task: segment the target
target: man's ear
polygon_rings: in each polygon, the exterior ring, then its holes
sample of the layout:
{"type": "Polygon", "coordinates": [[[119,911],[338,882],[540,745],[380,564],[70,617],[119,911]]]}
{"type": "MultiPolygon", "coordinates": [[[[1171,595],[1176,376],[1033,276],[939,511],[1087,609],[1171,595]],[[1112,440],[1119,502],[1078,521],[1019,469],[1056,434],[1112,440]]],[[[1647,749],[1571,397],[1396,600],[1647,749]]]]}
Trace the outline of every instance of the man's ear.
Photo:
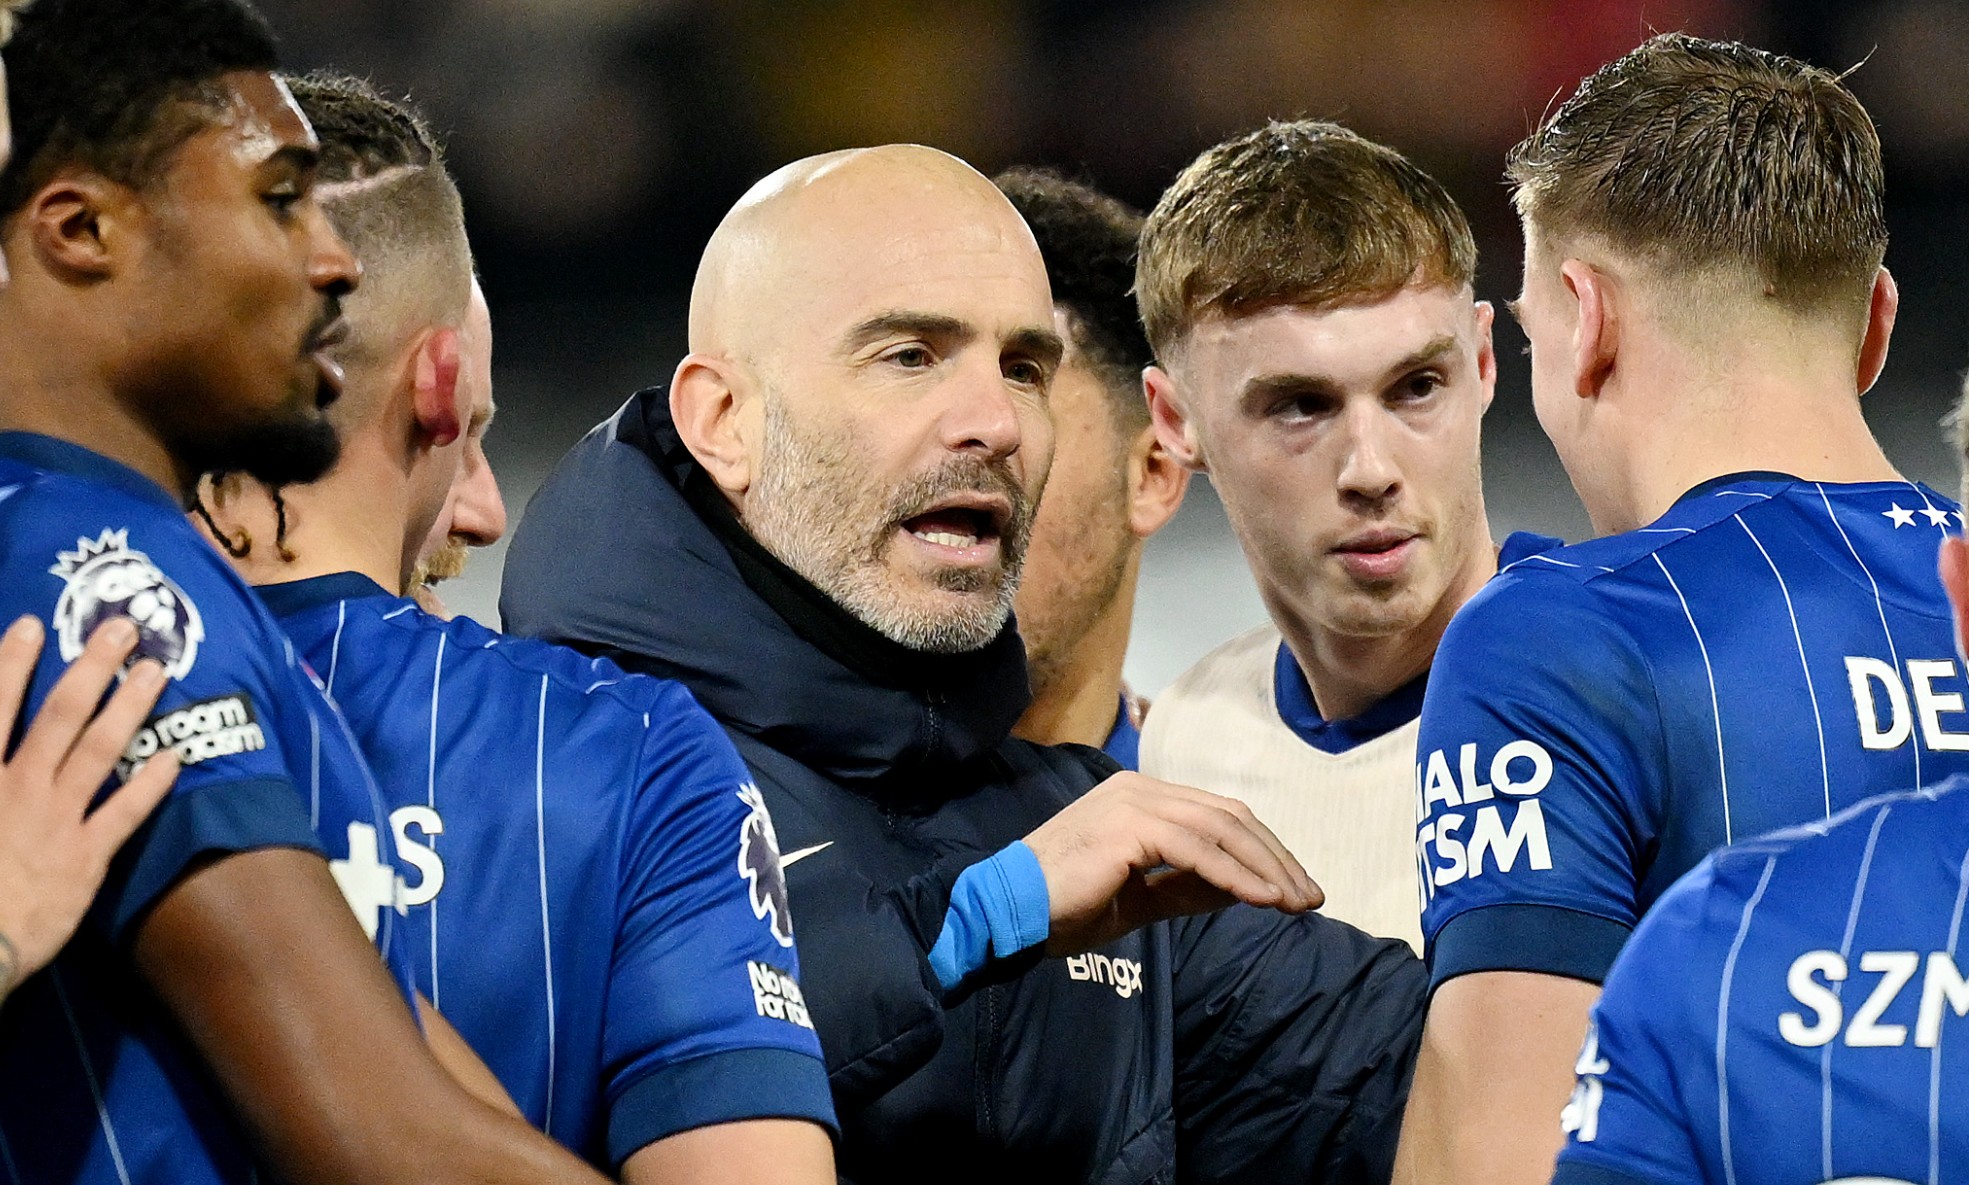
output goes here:
{"type": "Polygon", "coordinates": [[[1161,442],[1152,423],[1140,429],[1130,446],[1126,460],[1129,499],[1128,522],[1131,532],[1138,538],[1146,540],[1166,525],[1179,509],[1187,489],[1191,470],[1179,463],[1161,442]]]}
{"type": "Polygon", "coordinates": [[[1483,392],[1482,405],[1486,411],[1494,399],[1497,371],[1494,341],[1495,309],[1489,301],[1477,301],[1474,306],[1477,340],[1477,369],[1483,392]]]}
{"type": "Polygon", "coordinates": [[[1616,294],[1610,278],[1594,266],[1576,258],[1567,258],[1560,267],[1561,281],[1575,306],[1574,353],[1574,392],[1584,399],[1597,397],[1612,373],[1619,345],[1620,324],[1616,294]]]}
{"type": "Polygon", "coordinates": [[[50,271],[73,278],[98,279],[109,276],[123,259],[137,249],[134,239],[144,223],[142,204],[134,191],[92,172],[63,172],[34,193],[16,217],[27,241],[27,247],[50,271]]]}
{"type": "Polygon", "coordinates": [[[724,493],[734,499],[744,496],[756,478],[745,419],[746,400],[731,362],[715,355],[692,353],[680,363],[670,387],[670,408],[674,424],[684,445],[724,493]]]}
{"type": "Polygon", "coordinates": [[[1969,660],[1969,542],[1958,536],[1947,536],[1942,540],[1938,560],[1939,575],[1953,611],[1958,653],[1969,660]]]}
{"type": "Polygon", "coordinates": [[[414,357],[413,410],[416,427],[428,440],[430,447],[441,448],[457,440],[463,431],[458,405],[458,382],[460,373],[459,334],[454,328],[441,328],[430,331],[418,345],[414,357]]]}
{"type": "Polygon", "coordinates": [[[1159,365],[1150,365],[1143,370],[1142,379],[1145,397],[1148,403],[1153,431],[1163,450],[1179,465],[1188,470],[1206,472],[1207,468],[1193,422],[1184,410],[1174,378],[1159,365]]]}
{"type": "Polygon", "coordinates": [[[1878,270],[1870,296],[1868,319],[1858,359],[1857,390],[1862,394],[1870,390],[1882,372],[1886,363],[1891,335],[1897,319],[1899,299],[1897,284],[1884,265],[1878,270]]]}

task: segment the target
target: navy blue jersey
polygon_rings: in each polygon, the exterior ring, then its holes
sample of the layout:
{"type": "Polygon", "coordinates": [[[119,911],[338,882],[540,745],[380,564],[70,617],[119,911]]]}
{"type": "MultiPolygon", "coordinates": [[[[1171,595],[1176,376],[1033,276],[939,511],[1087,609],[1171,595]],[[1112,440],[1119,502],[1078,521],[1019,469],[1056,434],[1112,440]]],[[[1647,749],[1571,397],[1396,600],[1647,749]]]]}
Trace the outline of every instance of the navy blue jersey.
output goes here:
{"type": "Polygon", "coordinates": [[[390,889],[370,892],[357,867],[390,868],[394,857],[386,811],[352,738],[265,609],[165,491],[133,470],[69,444],[36,435],[0,433],[0,622],[31,612],[49,625],[49,636],[29,693],[35,709],[97,625],[121,615],[140,627],[139,654],[160,661],[171,679],[153,715],[131,744],[130,760],[175,748],[184,767],[170,796],[119,856],[82,929],[46,972],[25,982],[0,1011],[0,1160],[12,1182],[213,1183],[257,1180],[244,1139],[204,1068],[128,967],[128,944],[145,911],[198,859],[269,847],[297,847],[328,855],[337,880],[409,993],[390,889]]]}
{"type": "Polygon", "coordinates": [[[689,1128],[752,1118],[793,1117],[834,1125],[824,1066],[797,979],[797,961],[771,819],[728,737],[679,684],[624,672],[565,648],[496,634],[467,619],[444,622],[360,576],[346,573],[259,590],[304,655],[319,668],[384,785],[395,839],[412,871],[402,884],[403,922],[419,986],[487,1062],[534,1125],[596,1162],[614,1166],[645,1144],[689,1128]]]}
{"type": "Polygon", "coordinates": [[[1503,571],[1456,615],[1434,663],[1417,746],[1418,855],[1426,904],[1422,921],[1434,984],[1473,970],[1526,970],[1599,982],[1640,915],[1674,881],[1720,844],[1829,815],[1868,796],[1914,788],[1969,767],[1969,720],[1948,606],[1935,572],[1938,541],[1958,525],[1957,506],[1929,488],[1905,483],[1823,485],[1769,473],[1715,479],[1692,490],[1651,527],[1529,557],[1503,571]]]}
{"type": "Polygon", "coordinates": [[[1969,956],[1962,947],[1965,898],[1969,893],[1969,780],[1956,778],[1932,790],[1872,799],[1834,818],[1723,849],[1665,894],[1642,922],[1606,981],[1583,1054],[1556,1181],[1572,1185],[1813,1185],[1820,1182],[1948,1182],[1969,1179],[1969,956]]]}

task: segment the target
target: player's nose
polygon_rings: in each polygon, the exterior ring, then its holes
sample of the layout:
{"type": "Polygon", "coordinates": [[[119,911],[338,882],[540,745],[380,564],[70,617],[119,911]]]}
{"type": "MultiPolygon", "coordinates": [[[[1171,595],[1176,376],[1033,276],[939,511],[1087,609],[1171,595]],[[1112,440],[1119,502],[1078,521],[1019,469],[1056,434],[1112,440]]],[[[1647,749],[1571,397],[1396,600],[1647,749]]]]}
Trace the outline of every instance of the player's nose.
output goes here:
{"type": "Polygon", "coordinates": [[[464,539],[470,547],[489,546],[502,538],[507,528],[507,513],[496,478],[489,464],[480,456],[470,463],[461,478],[454,507],[452,533],[464,539]]]}
{"type": "Polygon", "coordinates": [[[1390,417],[1379,407],[1357,406],[1348,408],[1343,417],[1344,449],[1338,482],[1343,493],[1373,500],[1385,499],[1399,488],[1401,479],[1390,417]]]}

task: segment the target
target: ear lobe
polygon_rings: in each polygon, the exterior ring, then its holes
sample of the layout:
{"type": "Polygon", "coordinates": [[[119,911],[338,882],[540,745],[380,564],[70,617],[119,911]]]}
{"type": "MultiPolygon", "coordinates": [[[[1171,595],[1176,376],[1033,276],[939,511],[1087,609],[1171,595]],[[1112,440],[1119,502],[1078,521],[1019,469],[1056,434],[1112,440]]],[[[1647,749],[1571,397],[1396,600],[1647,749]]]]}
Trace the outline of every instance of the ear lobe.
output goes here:
{"type": "Polygon", "coordinates": [[[1577,259],[1566,259],[1561,267],[1561,279],[1575,303],[1577,315],[1574,336],[1574,392],[1582,398],[1597,398],[1612,372],[1617,352],[1619,325],[1608,278],[1589,264],[1577,259]]]}
{"type": "Polygon", "coordinates": [[[1154,433],[1163,450],[1184,469],[1207,473],[1207,468],[1192,420],[1186,415],[1178,396],[1175,382],[1170,374],[1160,366],[1152,365],[1143,370],[1142,381],[1154,433]]]}
{"type": "Polygon", "coordinates": [[[1191,471],[1179,462],[1162,444],[1153,425],[1142,428],[1129,450],[1127,461],[1129,484],[1128,524],[1136,538],[1147,539],[1166,525],[1179,509],[1187,489],[1191,471]]]}
{"type": "Polygon", "coordinates": [[[430,447],[444,447],[457,440],[463,432],[457,405],[457,392],[460,369],[458,334],[455,329],[445,328],[431,331],[417,349],[414,363],[413,408],[417,428],[429,439],[430,447]]]}
{"type": "Polygon", "coordinates": [[[723,492],[733,499],[742,498],[754,480],[752,459],[742,414],[745,404],[727,360],[711,355],[691,353],[680,363],[670,387],[670,405],[673,421],[685,446],[723,492]]]}
{"type": "Polygon", "coordinates": [[[1870,390],[1884,369],[1887,358],[1890,338],[1897,319],[1899,299],[1897,284],[1889,271],[1883,266],[1878,270],[1870,296],[1867,325],[1862,339],[1857,368],[1857,391],[1862,394],[1870,390]]]}

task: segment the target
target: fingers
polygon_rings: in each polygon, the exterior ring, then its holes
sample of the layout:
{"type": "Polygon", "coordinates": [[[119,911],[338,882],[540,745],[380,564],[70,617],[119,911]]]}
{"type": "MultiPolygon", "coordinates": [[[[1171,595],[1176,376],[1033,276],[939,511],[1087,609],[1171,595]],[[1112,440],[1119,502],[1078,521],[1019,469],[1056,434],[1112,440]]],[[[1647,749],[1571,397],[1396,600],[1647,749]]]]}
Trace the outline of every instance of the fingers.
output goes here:
{"type": "Polygon", "coordinates": [[[167,751],[150,759],[121,787],[113,792],[88,818],[85,825],[105,864],[113,853],[122,846],[169,792],[180,769],[176,752],[167,751]]]}
{"type": "Polygon", "coordinates": [[[28,615],[16,620],[0,638],[0,746],[11,736],[27,686],[31,680],[42,644],[44,630],[38,618],[28,615]]]}
{"type": "Polygon", "coordinates": [[[1263,902],[1294,911],[1316,907],[1326,898],[1289,849],[1240,801],[1184,785],[1146,780],[1144,803],[1152,803],[1151,811],[1218,845],[1246,868],[1280,889],[1277,902],[1263,902]]]}
{"type": "Polygon", "coordinates": [[[65,794],[89,798],[111,773],[168,682],[160,665],[148,659],[137,664],[126,676],[122,685],[95,717],[69,753],[57,778],[65,794]]]}
{"type": "MultiPolygon", "coordinates": [[[[1268,854],[1255,869],[1231,849],[1249,850],[1235,840],[1172,820],[1156,820],[1145,827],[1143,837],[1152,849],[1151,857],[1160,865],[1195,875],[1249,904],[1299,911],[1307,907],[1303,898],[1289,891],[1282,882],[1284,872],[1268,854]]],[[[1252,840],[1250,846],[1263,851],[1263,845],[1252,840]]]]}
{"type": "Polygon", "coordinates": [[[48,781],[90,720],[123,663],[138,643],[138,629],[126,618],[116,618],[96,630],[83,651],[50,691],[29,727],[14,760],[28,769],[47,771],[48,781]]]}

